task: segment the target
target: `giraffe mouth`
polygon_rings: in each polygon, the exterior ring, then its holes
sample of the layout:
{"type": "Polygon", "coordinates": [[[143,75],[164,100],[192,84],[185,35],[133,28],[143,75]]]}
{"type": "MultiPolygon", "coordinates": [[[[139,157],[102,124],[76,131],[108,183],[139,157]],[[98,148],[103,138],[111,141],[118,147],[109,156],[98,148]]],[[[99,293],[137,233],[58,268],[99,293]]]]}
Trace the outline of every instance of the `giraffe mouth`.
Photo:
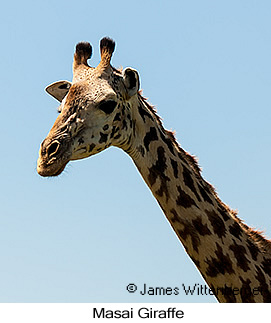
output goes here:
{"type": "Polygon", "coordinates": [[[39,158],[37,165],[37,171],[40,176],[45,177],[51,177],[60,175],[64,170],[69,161],[68,159],[66,162],[59,164],[60,163],[51,164],[47,164],[43,162],[39,161],[41,160],[39,158]]]}

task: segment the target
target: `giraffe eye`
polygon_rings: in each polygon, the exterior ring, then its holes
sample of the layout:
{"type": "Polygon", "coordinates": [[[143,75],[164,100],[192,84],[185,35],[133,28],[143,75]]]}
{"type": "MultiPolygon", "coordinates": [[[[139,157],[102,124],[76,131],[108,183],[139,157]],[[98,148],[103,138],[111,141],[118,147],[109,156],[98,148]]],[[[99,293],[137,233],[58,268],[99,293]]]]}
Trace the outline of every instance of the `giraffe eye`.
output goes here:
{"type": "Polygon", "coordinates": [[[117,102],[113,100],[109,100],[107,101],[103,101],[98,105],[100,106],[98,106],[100,110],[101,110],[107,114],[108,114],[112,113],[115,108],[117,104],[117,102]]]}

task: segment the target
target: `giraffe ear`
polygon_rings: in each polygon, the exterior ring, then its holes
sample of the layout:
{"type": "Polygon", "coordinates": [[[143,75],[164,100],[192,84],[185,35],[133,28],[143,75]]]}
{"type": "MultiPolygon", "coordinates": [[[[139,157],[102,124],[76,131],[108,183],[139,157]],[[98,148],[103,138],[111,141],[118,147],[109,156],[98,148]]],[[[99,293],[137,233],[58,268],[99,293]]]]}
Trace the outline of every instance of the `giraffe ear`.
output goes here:
{"type": "Polygon", "coordinates": [[[68,81],[59,81],[48,85],[44,90],[60,102],[62,101],[67,94],[70,88],[72,83],[68,81]]]}
{"type": "Polygon", "coordinates": [[[123,77],[125,88],[126,86],[128,96],[131,97],[137,93],[139,89],[139,76],[137,71],[133,69],[128,67],[123,72],[123,77]]]}

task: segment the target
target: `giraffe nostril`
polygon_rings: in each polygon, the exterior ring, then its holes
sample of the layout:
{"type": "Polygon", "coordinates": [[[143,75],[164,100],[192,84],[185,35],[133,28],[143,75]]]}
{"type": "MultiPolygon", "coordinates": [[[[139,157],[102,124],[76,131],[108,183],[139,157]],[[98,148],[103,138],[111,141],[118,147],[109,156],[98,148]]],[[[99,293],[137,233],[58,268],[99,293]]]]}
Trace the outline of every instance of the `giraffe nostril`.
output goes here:
{"type": "Polygon", "coordinates": [[[57,141],[55,141],[48,147],[47,152],[49,158],[56,154],[60,146],[60,143],[57,141]]]}

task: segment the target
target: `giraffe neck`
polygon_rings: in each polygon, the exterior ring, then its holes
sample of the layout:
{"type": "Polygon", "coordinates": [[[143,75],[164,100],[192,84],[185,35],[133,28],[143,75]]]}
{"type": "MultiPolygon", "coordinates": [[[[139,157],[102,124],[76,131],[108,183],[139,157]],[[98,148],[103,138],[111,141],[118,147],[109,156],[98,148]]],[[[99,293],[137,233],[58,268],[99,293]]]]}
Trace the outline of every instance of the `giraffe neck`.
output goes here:
{"type": "Polygon", "coordinates": [[[193,157],[180,148],[174,138],[173,134],[164,129],[159,118],[145,100],[139,94],[136,106],[133,110],[134,130],[133,137],[129,145],[124,149],[132,158],[139,171],[161,207],[174,231],[205,280],[220,302],[271,302],[271,271],[270,242],[248,227],[219,199],[211,185],[202,178],[200,171],[193,157]]]}

